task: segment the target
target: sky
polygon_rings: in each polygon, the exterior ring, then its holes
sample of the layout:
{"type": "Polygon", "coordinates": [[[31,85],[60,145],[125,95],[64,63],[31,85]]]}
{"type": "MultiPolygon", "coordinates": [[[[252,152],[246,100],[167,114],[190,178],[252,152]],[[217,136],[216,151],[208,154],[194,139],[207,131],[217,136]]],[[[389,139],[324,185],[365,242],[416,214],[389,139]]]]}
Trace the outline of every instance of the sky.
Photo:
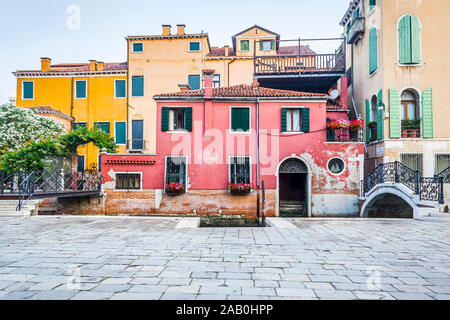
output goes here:
{"type": "MultiPolygon", "coordinates": [[[[86,62],[91,59],[107,62],[126,62],[126,42],[123,38],[128,35],[138,35],[161,34],[161,24],[170,24],[175,32],[177,24],[186,24],[186,33],[197,33],[203,31],[209,34],[211,46],[231,45],[231,36],[247,28],[256,24],[280,34],[282,39],[341,37],[343,29],[338,25],[348,6],[349,0],[229,0],[225,1],[209,0],[159,0],[13,0],[0,0],[0,104],[7,102],[9,97],[16,95],[16,80],[11,71],[40,68],[40,57],[51,57],[52,63],[75,62],[86,62]]],[[[311,48],[320,50],[318,43],[310,43],[311,48]]],[[[331,53],[335,50],[327,49],[331,53]]]]}

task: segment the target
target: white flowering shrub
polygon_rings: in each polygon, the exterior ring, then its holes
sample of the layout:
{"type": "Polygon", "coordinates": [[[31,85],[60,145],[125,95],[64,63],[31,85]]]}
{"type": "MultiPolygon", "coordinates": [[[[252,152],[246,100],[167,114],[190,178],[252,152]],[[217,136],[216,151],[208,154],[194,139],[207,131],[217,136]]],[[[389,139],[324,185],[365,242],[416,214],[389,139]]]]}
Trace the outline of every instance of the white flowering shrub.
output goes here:
{"type": "Polygon", "coordinates": [[[21,148],[25,143],[32,142],[38,142],[59,136],[65,132],[63,126],[55,120],[47,117],[37,115],[34,110],[12,106],[13,105],[0,105],[0,153],[15,151],[21,148]]]}

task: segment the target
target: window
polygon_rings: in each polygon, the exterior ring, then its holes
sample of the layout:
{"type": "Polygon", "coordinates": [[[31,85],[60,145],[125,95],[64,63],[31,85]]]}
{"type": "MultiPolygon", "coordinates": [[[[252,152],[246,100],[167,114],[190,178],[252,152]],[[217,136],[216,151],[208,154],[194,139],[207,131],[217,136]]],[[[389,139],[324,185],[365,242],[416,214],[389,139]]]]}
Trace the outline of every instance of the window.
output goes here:
{"type": "Polygon", "coordinates": [[[185,128],[185,109],[183,108],[171,108],[173,109],[169,109],[169,131],[184,130],[185,128]]]}
{"type": "Polygon", "coordinates": [[[286,132],[300,132],[301,130],[301,109],[287,109],[286,112],[286,132]]]}
{"type": "Polygon", "coordinates": [[[143,130],[144,128],[143,124],[143,120],[132,120],[132,138],[131,149],[134,150],[144,150],[143,130]]]}
{"type": "Polygon", "coordinates": [[[139,173],[116,173],[116,177],[115,182],[116,182],[115,189],[120,190],[140,190],[141,188],[141,174],[139,173]]]}
{"type": "Polygon", "coordinates": [[[142,76],[133,76],[132,79],[132,96],[135,97],[140,97],[144,96],[144,77],[142,76]]]}
{"type": "Polygon", "coordinates": [[[450,154],[439,154],[435,156],[435,170],[434,172],[436,176],[445,170],[450,167],[450,154]]]}
{"type": "Polygon", "coordinates": [[[215,88],[220,87],[220,74],[215,74],[213,78],[213,87],[215,88]]]}
{"type": "Polygon", "coordinates": [[[139,53],[143,52],[143,43],[133,43],[133,52],[135,53],[139,53]]]}
{"type": "Polygon", "coordinates": [[[126,122],[115,122],[115,138],[116,144],[121,145],[125,145],[126,143],[126,122]]]}
{"type": "Polygon", "coordinates": [[[30,81],[23,81],[22,84],[23,88],[22,89],[22,97],[25,101],[26,99],[30,100],[34,99],[34,82],[30,81]]]}
{"type": "Polygon", "coordinates": [[[340,158],[339,158],[336,157],[329,160],[327,166],[328,169],[332,174],[337,175],[341,174],[344,171],[345,167],[345,162],[340,158]]]}
{"type": "Polygon", "coordinates": [[[95,122],[94,125],[100,129],[102,131],[108,134],[110,133],[110,123],[108,122],[95,122]]]}
{"type": "Polygon", "coordinates": [[[241,40],[240,43],[240,51],[249,51],[249,40],[241,40]]]}
{"type": "Polygon", "coordinates": [[[409,90],[406,90],[402,93],[401,98],[401,120],[415,120],[420,118],[419,109],[417,106],[417,98],[414,92],[413,92],[409,90]]]}
{"type": "Polygon", "coordinates": [[[377,42],[377,30],[375,27],[370,30],[369,41],[369,74],[371,74],[377,70],[377,57],[378,53],[377,42]]]}
{"type": "Polygon", "coordinates": [[[75,122],[73,126],[73,130],[77,130],[79,128],[88,126],[87,125],[87,123],[85,122],[75,122]]]}
{"type": "Polygon", "coordinates": [[[273,40],[264,40],[260,41],[260,49],[261,51],[274,50],[275,48],[274,43],[275,45],[275,41],[273,40]]]}
{"type": "Polygon", "coordinates": [[[189,51],[197,52],[200,51],[200,42],[190,42],[189,45],[189,51]]]}
{"type": "Polygon", "coordinates": [[[248,107],[241,107],[237,108],[231,108],[231,130],[234,132],[249,132],[250,130],[250,108],[248,107]]]}
{"type": "Polygon", "coordinates": [[[184,190],[186,190],[187,168],[186,157],[182,156],[168,156],[166,159],[166,184],[173,183],[178,183],[185,186],[184,190]]]}
{"type": "Polygon", "coordinates": [[[84,172],[85,170],[85,155],[78,155],[77,172],[84,172]]]}
{"type": "Polygon", "coordinates": [[[412,15],[406,15],[399,21],[398,30],[399,52],[399,62],[402,64],[421,64],[421,56],[420,21],[416,16],[412,15]]]}
{"type": "Polygon", "coordinates": [[[230,157],[229,169],[230,177],[230,183],[244,183],[248,184],[251,183],[251,172],[250,157],[236,156],[232,156],[234,157],[230,157]]]}
{"type": "Polygon", "coordinates": [[[126,96],[126,80],[115,80],[115,98],[125,98],[126,96]]]}
{"type": "Polygon", "coordinates": [[[196,90],[200,89],[200,75],[189,75],[188,78],[188,83],[191,89],[192,90],[196,90]]]}
{"type": "Polygon", "coordinates": [[[423,155],[421,154],[401,154],[401,163],[413,170],[418,170],[421,174],[423,171],[423,155]]]}
{"type": "Polygon", "coordinates": [[[87,95],[87,82],[86,80],[82,80],[80,81],[75,81],[76,93],[75,95],[76,99],[86,99],[87,95]]]}
{"type": "Polygon", "coordinates": [[[161,112],[161,131],[182,131],[180,130],[192,131],[192,107],[162,107],[161,112]]]}

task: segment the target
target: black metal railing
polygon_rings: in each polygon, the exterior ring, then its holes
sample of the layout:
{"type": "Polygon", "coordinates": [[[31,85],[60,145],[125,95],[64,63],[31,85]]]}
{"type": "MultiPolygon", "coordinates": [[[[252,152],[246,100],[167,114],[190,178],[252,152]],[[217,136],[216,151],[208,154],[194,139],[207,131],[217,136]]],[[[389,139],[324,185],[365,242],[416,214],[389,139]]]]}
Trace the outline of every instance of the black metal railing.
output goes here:
{"type": "Polygon", "coordinates": [[[327,135],[327,142],[365,142],[364,137],[363,131],[362,129],[356,130],[352,130],[348,129],[344,130],[332,130],[326,129],[328,130],[327,135]]]}
{"type": "Polygon", "coordinates": [[[62,171],[45,171],[21,172],[16,172],[8,173],[0,170],[0,195],[8,195],[17,196],[20,201],[16,209],[20,211],[27,202],[37,195],[44,196],[63,192],[90,191],[99,191],[101,188],[101,183],[102,177],[100,172],[81,172],[65,173],[62,171]]]}
{"type": "Polygon", "coordinates": [[[402,184],[412,191],[415,194],[419,195],[421,200],[436,201],[442,204],[443,202],[443,183],[444,179],[441,177],[434,177],[432,178],[422,177],[420,171],[411,169],[400,162],[396,161],[395,162],[385,163],[381,164],[375,168],[375,170],[366,177],[361,184],[361,195],[364,196],[379,184],[388,183],[393,183],[402,184]]]}
{"type": "Polygon", "coordinates": [[[443,182],[446,183],[450,183],[450,167],[448,167],[448,168],[439,173],[435,175],[435,178],[439,178],[439,177],[443,178],[443,182]]]}

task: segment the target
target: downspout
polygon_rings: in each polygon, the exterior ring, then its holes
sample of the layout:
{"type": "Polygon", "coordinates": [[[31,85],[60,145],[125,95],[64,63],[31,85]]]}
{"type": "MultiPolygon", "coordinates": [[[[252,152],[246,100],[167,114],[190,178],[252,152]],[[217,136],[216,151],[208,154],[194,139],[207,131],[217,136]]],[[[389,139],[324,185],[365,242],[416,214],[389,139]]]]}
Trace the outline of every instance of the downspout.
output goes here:
{"type": "Polygon", "coordinates": [[[236,61],[236,59],[232,59],[232,61],[228,62],[227,67],[227,85],[230,86],[230,65],[236,61]]]}
{"type": "Polygon", "coordinates": [[[259,225],[260,211],[260,171],[259,150],[259,99],[257,96],[256,101],[256,152],[257,172],[257,176],[256,174],[257,182],[257,215],[258,223],[259,225]]]}
{"type": "MultiPolygon", "coordinates": [[[[71,81],[71,98],[70,115],[73,119],[74,100],[74,79],[72,76],[71,81]]],[[[74,121],[72,121],[71,124],[71,130],[73,130],[74,126],[74,121]]]]}
{"type": "Polygon", "coordinates": [[[129,148],[129,131],[131,128],[131,126],[129,122],[129,76],[130,72],[129,67],[130,63],[129,62],[129,50],[130,48],[129,41],[127,38],[127,70],[126,79],[127,77],[126,84],[126,119],[127,123],[126,128],[126,149],[128,152],[129,148]]]}

